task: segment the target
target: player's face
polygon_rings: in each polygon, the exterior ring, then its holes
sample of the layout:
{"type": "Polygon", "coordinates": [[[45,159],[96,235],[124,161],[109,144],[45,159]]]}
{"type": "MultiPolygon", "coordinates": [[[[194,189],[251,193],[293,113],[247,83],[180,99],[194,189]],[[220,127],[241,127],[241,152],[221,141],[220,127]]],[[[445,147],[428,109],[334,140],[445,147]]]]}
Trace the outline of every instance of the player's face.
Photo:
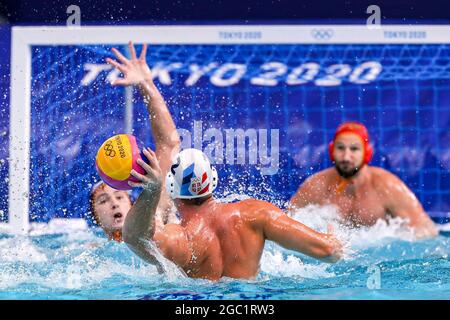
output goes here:
{"type": "Polygon", "coordinates": [[[363,164],[364,153],[364,149],[363,144],[361,139],[358,135],[351,133],[344,133],[339,135],[335,141],[333,155],[335,160],[335,164],[336,168],[340,175],[346,178],[353,176],[356,174],[363,164]]]}
{"type": "Polygon", "coordinates": [[[129,195],[126,191],[116,190],[106,185],[94,196],[94,209],[103,229],[107,232],[112,232],[122,229],[126,216],[132,205],[129,195]]]}

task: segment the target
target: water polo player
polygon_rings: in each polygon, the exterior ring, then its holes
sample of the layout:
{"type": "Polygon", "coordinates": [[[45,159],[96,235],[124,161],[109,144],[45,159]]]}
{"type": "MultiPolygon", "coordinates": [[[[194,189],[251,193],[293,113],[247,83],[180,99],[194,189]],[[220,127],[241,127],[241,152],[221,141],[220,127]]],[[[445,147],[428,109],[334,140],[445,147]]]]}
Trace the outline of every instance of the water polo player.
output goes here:
{"type": "Polygon", "coordinates": [[[126,218],[123,230],[123,239],[134,252],[145,260],[158,265],[158,261],[148,240],[153,240],[164,256],[182,268],[189,277],[217,280],[222,277],[243,278],[252,278],[258,273],[261,256],[264,248],[265,240],[271,240],[288,249],[294,250],[327,262],[334,262],[340,259],[342,254],[342,245],[331,233],[325,234],[319,233],[292,219],[277,207],[267,202],[251,199],[233,203],[220,203],[213,198],[212,194],[218,182],[217,173],[204,153],[196,149],[185,149],[175,156],[170,170],[166,175],[165,186],[181,216],[181,224],[167,224],[161,228],[155,228],[155,216],[159,202],[155,195],[162,192],[164,175],[158,163],[156,155],[150,150],[145,150],[144,154],[149,160],[149,164],[138,160],[147,173],[143,175],[132,170],[133,175],[140,183],[129,182],[131,186],[144,188],[126,218]]]}
{"type": "Polygon", "coordinates": [[[437,229],[411,190],[397,177],[384,169],[368,165],[373,155],[373,150],[369,140],[369,134],[364,125],[356,122],[348,122],[338,127],[333,140],[329,146],[329,154],[336,167],[326,169],[308,178],[300,187],[290,201],[290,209],[294,210],[310,204],[324,205],[329,204],[337,206],[341,215],[345,220],[355,226],[371,226],[379,219],[385,219],[389,216],[409,219],[409,226],[412,227],[417,237],[437,236],[437,229]]]}
{"type": "MultiPolygon", "coordinates": [[[[132,85],[138,87],[149,112],[152,132],[156,148],[155,152],[163,172],[167,172],[171,163],[172,156],[179,151],[180,141],[175,125],[162,96],[153,81],[151,71],[146,62],[146,58],[147,45],[144,44],[139,58],[137,58],[134,46],[130,41],[129,45],[131,56],[131,60],[124,57],[116,48],[111,49],[118,61],[108,58],[105,60],[121,72],[125,76],[114,81],[112,85],[128,86],[132,85]]],[[[102,228],[110,239],[121,241],[122,227],[128,212],[132,205],[132,200],[128,192],[114,189],[104,183],[99,183],[91,190],[91,211],[95,220],[102,228]]],[[[167,222],[175,222],[177,219],[174,213],[172,202],[168,196],[163,191],[158,205],[157,226],[167,222]]]]}

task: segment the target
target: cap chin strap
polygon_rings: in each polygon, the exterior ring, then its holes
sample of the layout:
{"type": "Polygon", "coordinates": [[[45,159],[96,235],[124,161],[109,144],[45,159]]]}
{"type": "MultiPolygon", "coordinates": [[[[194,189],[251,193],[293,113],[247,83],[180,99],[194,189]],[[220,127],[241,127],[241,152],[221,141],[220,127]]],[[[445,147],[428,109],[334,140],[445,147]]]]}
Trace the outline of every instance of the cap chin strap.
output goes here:
{"type": "Polygon", "coordinates": [[[212,175],[211,188],[211,193],[216,189],[218,182],[218,175],[217,171],[215,167],[211,166],[212,175]]]}

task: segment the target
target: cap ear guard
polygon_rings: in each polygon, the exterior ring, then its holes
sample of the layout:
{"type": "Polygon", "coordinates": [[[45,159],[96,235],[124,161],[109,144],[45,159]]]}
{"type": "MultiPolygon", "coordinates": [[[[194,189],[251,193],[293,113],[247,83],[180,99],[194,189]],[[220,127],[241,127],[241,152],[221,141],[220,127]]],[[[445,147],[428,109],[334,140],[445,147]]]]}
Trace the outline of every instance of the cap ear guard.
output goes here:
{"type": "Polygon", "coordinates": [[[165,185],[167,194],[173,199],[175,199],[175,189],[174,184],[175,182],[174,175],[169,171],[166,175],[165,185]]]}
{"type": "Polygon", "coordinates": [[[211,192],[212,192],[216,189],[218,182],[218,174],[216,168],[211,165],[211,171],[212,175],[211,184],[211,192]]]}
{"type": "MultiPolygon", "coordinates": [[[[175,192],[175,178],[173,174],[169,171],[166,175],[165,185],[167,194],[173,199],[177,198],[177,194],[175,192]]],[[[218,175],[217,171],[215,167],[211,166],[211,175],[212,173],[210,191],[208,194],[212,193],[216,188],[218,183],[218,175]]]]}
{"type": "Polygon", "coordinates": [[[330,160],[333,162],[335,161],[334,158],[333,154],[334,148],[334,141],[331,141],[329,144],[328,148],[330,160]]]}
{"type": "Polygon", "coordinates": [[[218,174],[215,168],[213,167],[208,158],[201,150],[191,148],[182,150],[173,160],[171,168],[166,175],[166,190],[172,199],[188,199],[201,198],[209,195],[216,189],[218,182],[218,174]]]}
{"type": "Polygon", "coordinates": [[[365,152],[365,164],[367,164],[372,160],[374,152],[374,150],[371,144],[367,144],[367,146],[365,152]]]}

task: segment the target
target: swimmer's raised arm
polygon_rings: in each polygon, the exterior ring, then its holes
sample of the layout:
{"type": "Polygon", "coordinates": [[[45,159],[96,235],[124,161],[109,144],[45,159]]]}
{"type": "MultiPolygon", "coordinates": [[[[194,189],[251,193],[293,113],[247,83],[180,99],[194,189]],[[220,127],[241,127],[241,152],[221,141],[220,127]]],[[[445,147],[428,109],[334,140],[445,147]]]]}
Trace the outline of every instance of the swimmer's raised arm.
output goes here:
{"type": "Polygon", "coordinates": [[[391,173],[385,172],[383,178],[384,191],[387,199],[387,209],[390,214],[395,217],[400,217],[409,219],[409,224],[414,230],[416,237],[420,238],[433,237],[437,235],[438,231],[435,225],[428,215],[424,210],[422,206],[412,191],[397,177],[391,173]]]}
{"type": "Polygon", "coordinates": [[[124,74],[124,78],[117,79],[111,84],[124,86],[135,85],[139,88],[147,107],[150,117],[153,137],[155,138],[156,152],[163,174],[167,172],[170,166],[173,155],[179,152],[180,140],[173,119],[163,98],[153,81],[153,76],[149,67],[146,61],[147,44],[144,44],[139,58],[138,58],[133,44],[130,40],[129,45],[131,56],[131,60],[124,57],[117,49],[113,48],[113,52],[121,63],[107,57],[106,61],[111,64],[124,74]]]}
{"type": "MultiPolygon", "coordinates": [[[[180,144],[180,139],[171,115],[163,98],[153,81],[153,76],[149,67],[146,61],[147,44],[144,44],[139,58],[138,58],[133,44],[130,40],[129,45],[131,56],[131,60],[124,57],[117,49],[113,48],[112,50],[116,57],[120,62],[107,58],[107,62],[111,64],[124,74],[124,78],[120,78],[113,82],[113,85],[118,85],[125,86],[134,85],[138,87],[146,105],[149,114],[151,126],[156,148],[155,152],[159,162],[164,177],[171,165],[172,156],[179,152],[180,144]]],[[[171,206],[170,200],[163,187],[159,205],[161,211],[169,211],[171,206]]]]}
{"type": "Polygon", "coordinates": [[[275,242],[287,249],[294,250],[323,261],[333,263],[339,260],[342,256],[342,244],[331,233],[331,228],[328,234],[323,234],[316,231],[289,217],[283,213],[281,209],[269,203],[264,206],[260,206],[255,213],[256,221],[262,228],[264,235],[267,239],[275,242]]]}

